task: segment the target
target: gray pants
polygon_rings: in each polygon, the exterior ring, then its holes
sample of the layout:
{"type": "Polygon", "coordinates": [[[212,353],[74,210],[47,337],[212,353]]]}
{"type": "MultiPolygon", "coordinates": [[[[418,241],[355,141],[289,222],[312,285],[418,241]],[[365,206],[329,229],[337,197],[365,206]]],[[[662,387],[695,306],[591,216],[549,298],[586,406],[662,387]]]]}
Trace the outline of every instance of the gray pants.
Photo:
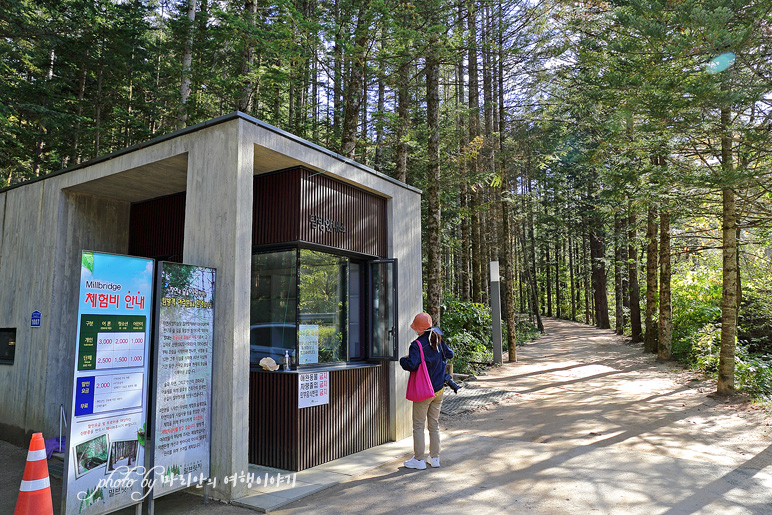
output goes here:
{"type": "Polygon", "coordinates": [[[415,459],[420,460],[426,460],[425,447],[425,429],[428,415],[428,426],[430,441],[430,457],[439,457],[441,448],[440,444],[439,421],[440,412],[443,399],[444,389],[436,393],[434,397],[418,402],[413,402],[413,434],[415,459]]]}

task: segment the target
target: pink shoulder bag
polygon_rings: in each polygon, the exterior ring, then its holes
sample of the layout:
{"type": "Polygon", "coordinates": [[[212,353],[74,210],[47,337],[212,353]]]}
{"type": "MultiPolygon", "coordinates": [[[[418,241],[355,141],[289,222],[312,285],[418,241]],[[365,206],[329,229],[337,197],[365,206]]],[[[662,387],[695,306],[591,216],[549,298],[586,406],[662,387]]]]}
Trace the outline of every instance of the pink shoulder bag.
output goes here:
{"type": "Polygon", "coordinates": [[[427,369],[421,343],[416,340],[421,356],[421,362],[418,370],[411,372],[408,382],[406,396],[407,400],[415,402],[420,402],[435,396],[434,390],[427,369]]]}

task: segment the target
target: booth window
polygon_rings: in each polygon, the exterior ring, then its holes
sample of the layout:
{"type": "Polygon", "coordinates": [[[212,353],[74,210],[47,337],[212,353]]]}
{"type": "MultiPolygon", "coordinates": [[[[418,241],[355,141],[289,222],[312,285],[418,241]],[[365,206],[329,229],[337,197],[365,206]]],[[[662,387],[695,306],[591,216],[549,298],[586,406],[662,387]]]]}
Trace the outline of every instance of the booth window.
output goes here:
{"type": "Polygon", "coordinates": [[[271,357],[278,363],[282,363],[286,350],[294,361],[296,343],[297,287],[296,283],[297,255],[296,249],[276,252],[256,254],[252,255],[252,272],[250,322],[250,361],[252,366],[258,366],[260,360],[265,357],[271,357]]]}
{"type": "Polygon", "coordinates": [[[396,260],[359,260],[345,256],[306,248],[295,248],[254,254],[252,260],[251,310],[250,327],[250,365],[256,369],[263,358],[270,357],[279,364],[283,364],[288,353],[292,367],[340,363],[370,359],[396,359],[396,260]]]}
{"type": "Polygon", "coordinates": [[[0,364],[13,364],[15,355],[16,337],[16,328],[0,328],[0,364]]]}
{"type": "Polygon", "coordinates": [[[341,362],[348,361],[348,351],[347,325],[348,317],[348,258],[306,249],[300,249],[298,281],[299,285],[298,334],[298,365],[341,362]]]}

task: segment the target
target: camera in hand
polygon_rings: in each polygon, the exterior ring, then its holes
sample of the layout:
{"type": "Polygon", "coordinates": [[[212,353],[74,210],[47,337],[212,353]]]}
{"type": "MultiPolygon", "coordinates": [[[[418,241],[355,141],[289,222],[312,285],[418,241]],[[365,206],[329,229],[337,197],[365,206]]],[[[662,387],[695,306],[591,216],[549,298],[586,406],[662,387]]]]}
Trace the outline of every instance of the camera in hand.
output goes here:
{"type": "Polygon", "coordinates": [[[448,373],[448,374],[445,375],[445,385],[452,389],[454,393],[456,393],[457,394],[460,387],[458,384],[453,381],[452,375],[448,373]]]}

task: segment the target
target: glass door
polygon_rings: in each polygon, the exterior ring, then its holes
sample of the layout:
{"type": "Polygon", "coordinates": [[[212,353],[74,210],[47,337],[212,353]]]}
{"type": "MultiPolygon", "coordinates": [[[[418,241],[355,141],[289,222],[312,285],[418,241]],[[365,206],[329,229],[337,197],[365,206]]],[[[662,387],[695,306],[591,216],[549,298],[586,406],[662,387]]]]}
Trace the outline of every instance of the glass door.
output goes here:
{"type": "Polygon", "coordinates": [[[397,260],[393,259],[369,261],[370,293],[370,335],[369,358],[374,359],[384,359],[397,360],[397,354],[397,260]]]}

